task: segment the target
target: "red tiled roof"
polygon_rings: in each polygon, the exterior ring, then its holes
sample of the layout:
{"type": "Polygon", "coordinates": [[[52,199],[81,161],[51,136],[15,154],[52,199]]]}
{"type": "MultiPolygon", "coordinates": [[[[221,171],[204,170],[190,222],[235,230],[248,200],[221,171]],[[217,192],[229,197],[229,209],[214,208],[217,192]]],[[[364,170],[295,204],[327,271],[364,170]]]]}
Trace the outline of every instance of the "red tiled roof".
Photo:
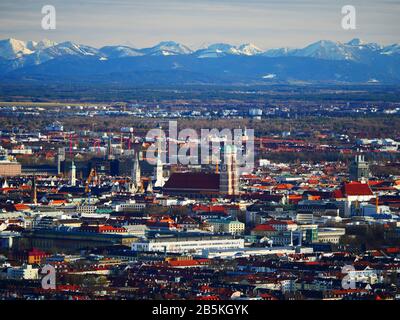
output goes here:
{"type": "Polygon", "coordinates": [[[400,248],[398,247],[390,247],[386,249],[386,252],[389,253],[398,253],[400,252],[400,248]]]}
{"type": "Polygon", "coordinates": [[[368,184],[364,183],[356,182],[351,182],[349,183],[345,183],[342,187],[342,191],[345,195],[349,196],[356,195],[363,195],[367,196],[369,195],[373,195],[373,193],[368,184]]]}
{"type": "Polygon", "coordinates": [[[336,198],[343,198],[347,196],[370,196],[374,195],[370,187],[367,183],[354,182],[350,182],[348,183],[344,183],[340,189],[338,189],[334,190],[333,195],[336,198]]]}
{"type": "Polygon", "coordinates": [[[276,231],[274,227],[272,225],[264,224],[259,224],[261,225],[257,225],[253,230],[254,231],[276,231]]]}
{"type": "Polygon", "coordinates": [[[295,186],[292,184],[287,183],[285,184],[279,184],[275,186],[275,189],[280,190],[292,189],[295,186]]]}
{"type": "Polygon", "coordinates": [[[336,199],[340,199],[345,197],[342,192],[341,189],[337,189],[333,191],[333,197],[336,199]]]}
{"type": "Polygon", "coordinates": [[[14,204],[14,209],[17,211],[29,210],[31,208],[25,204],[14,204]]]}
{"type": "Polygon", "coordinates": [[[203,265],[209,263],[209,259],[193,259],[191,260],[172,260],[168,262],[170,266],[175,267],[185,267],[203,265]]]}
{"type": "Polygon", "coordinates": [[[53,199],[55,200],[51,200],[49,204],[50,205],[58,205],[65,204],[68,202],[65,200],[57,200],[53,199]]]}

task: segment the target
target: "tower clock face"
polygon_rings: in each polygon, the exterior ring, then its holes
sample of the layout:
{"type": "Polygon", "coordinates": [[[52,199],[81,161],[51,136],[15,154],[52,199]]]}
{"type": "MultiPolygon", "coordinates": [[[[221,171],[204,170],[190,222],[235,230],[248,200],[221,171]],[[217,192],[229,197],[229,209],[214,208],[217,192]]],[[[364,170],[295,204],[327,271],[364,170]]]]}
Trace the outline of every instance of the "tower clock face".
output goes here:
{"type": "Polygon", "coordinates": [[[226,172],[227,170],[227,165],[222,165],[221,167],[221,171],[226,172]]]}

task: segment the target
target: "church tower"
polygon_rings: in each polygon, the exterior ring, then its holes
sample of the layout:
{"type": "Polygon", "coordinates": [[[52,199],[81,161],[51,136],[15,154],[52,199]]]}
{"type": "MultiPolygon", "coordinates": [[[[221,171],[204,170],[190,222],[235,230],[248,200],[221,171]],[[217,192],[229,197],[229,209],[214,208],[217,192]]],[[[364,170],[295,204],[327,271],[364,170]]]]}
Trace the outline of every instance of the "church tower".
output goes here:
{"type": "Polygon", "coordinates": [[[132,181],[136,184],[134,185],[139,186],[141,183],[141,171],[139,161],[138,152],[135,152],[133,167],[132,172],[132,181]]]}
{"type": "Polygon", "coordinates": [[[154,187],[163,187],[165,183],[163,174],[163,170],[162,151],[162,145],[163,141],[165,143],[161,138],[158,138],[157,141],[157,162],[155,170],[155,182],[154,187]]]}
{"type": "Polygon", "coordinates": [[[220,167],[220,193],[224,195],[239,195],[239,172],[237,164],[237,154],[236,147],[232,145],[226,145],[223,149],[223,161],[220,167]]]}
{"type": "Polygon", "coordinates": [[[64,162],[66,158],[65,157],[65,148],[58,148],[57,159],[57,174],[60,175],[62,174],[62,162],[64,162]]]}
{"type": "Polygon", "coordinates": [[[143,188],[142,189],[141,172],[139,160],[139,155],[138,157],[139,152],[137,149],[135,152],[133,164],[132,173],[131,179],[132,179],[133,188],[136,192],[140,192],[143,188]]]}
{"type": "Polygon", "coordinates": [[[355,181],[364,182],[368,181],[370,175],[368,162],[365,161],[364,155],[356,155],[354,160],[351,164],[349,170],[349,177],[351,181],[355,181]]]}
{"type": "Polygon", "coordinates": [[[71,186],[76,186],[76,167],[74,161],[72,161],[71,168],[71,186]]]}

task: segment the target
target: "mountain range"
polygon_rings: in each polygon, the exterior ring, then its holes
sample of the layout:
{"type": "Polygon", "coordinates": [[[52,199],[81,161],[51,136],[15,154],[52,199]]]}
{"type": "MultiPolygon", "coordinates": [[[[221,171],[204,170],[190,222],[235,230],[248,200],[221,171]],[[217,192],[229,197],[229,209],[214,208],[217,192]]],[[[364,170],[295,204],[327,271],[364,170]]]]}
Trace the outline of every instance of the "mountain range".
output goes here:
{"type": "Polygon", "coordinates": [[[338,83],[379,83],[400,84],[400,44],[385,46],[374,43],[366,43],[357,38],[345,43],[326,40],[319,41],[302,48],[279,48],[263,50],[252,44],[245,44],[237,46],[224,43],[211,44],[207,47],[195,50],[174,41],[166,41],[149,48],[134,48],[127,46],[108,46],[97,48],[68,41],[60,43],[44,40],[39,42],[7,39],[0,41],[0,83],[11,82],[53,82],[62,83],[66,82],[140,84],[251,84],[274,83],[313,83],[317,82],[338,83]]]}

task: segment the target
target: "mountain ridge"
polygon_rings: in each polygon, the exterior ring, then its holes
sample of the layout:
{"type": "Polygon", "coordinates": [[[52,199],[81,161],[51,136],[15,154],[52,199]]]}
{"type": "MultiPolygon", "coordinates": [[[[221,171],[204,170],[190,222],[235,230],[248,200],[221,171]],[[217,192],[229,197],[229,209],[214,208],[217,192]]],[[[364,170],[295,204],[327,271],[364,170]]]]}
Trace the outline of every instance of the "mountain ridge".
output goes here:
{"type": "Polygon", "coordinates": [[[280,48],[263,51],[253,44],[233,45],[225,43],[217,43],[197,50],[173,41],[164,41],[154,46],[146,48],[135,48],[119,45],[97,48],[68,41],[57,43],[46,40],[37,42],[12,39],[0,40],[0,71],[3,81],[29,82],[46,81],[75,81],[83,79],[88,82],[95,82],[101,79],[134,84],[143,82],[154,83],[164,82],[191,83],[241,83],[304,82],[379,83],[400,83],[400,45],[396,44],[385,46],[374,43],[368,43],[356,38],[345,43],[327,40],[320,40],[300,49],[292,48],[280,48]]]}

